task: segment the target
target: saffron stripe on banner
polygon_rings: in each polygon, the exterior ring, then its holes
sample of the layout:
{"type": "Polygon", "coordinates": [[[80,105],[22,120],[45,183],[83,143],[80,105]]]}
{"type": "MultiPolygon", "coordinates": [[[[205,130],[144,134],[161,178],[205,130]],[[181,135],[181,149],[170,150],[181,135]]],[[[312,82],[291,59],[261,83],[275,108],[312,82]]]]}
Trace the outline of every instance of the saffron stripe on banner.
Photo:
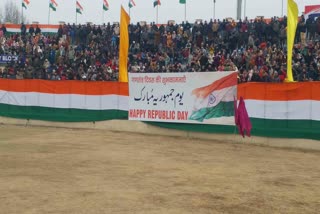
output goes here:
{"type": "Polygon", "coordinates": [[[13,92],[35,92],[51,94],[69,94],[92,95],[114,95],[129,96],[128,88],[128,83],[110,82],[93,82],[71,81],[56,81],[34,80],[12,80],[0,79],[0,90],[4,91],[13,92]]]}
{"type": "Polygon", "coordinates": [[[320,101],[309,100],[291,101],[274,101],[252,100],[245,100],[248,113],[251,119],[252,118],[282,120],[311,120],[320,121],[320,101]]]}
{"type": "Polygon", "coordinates": [[[5,104],[17,106],[33,106],[53,108],[77,109],[88,110],[119,110],[128,111],[128,96],[110,95],[86,95],[64,94],[50,94],[30,92],[14,92],[0,91],[0,103],[5,104]]]}
{"type": "Polygon", "coordinates": [[[220,79],[219,79],[211,84],[210,85],[195,89],[192,93],[198,97],[204,98],[205,97],[209,96],[212,92],[213,91],[219,90],[237,85],[237,73],[234,72],[229,75],[225,76],[220,79]]]}
{"type": "MultiPolygon", "coordinates": [[[[42,24],[38,24],[39,28],[44,29],[42,28],[50,29],[54,29],[58,30],[59,26],[60,25],[50,25],[42,24]]],[[[8,31],[8,29],[20,29],[21,27],[21,25],[13,24],[5,24],[5,25],[8,31]]],[[[29,24],[27,24],[26,26],[28,29],[31,25],[29,24]]],[[[36,25],[34,24],[32,25],[34,26],[36,25]]]]}
{"type": "Polygon", "coordinates": [[[284,101],[307,100],[315,100],[320,101],[320,84],[317,82],[310,82],[306,83],[288,83],[284,84],[272,83],[258,83],[238,84],[238,100],[242,96],[246,100],[250,99],[251,100],[256,100],[279,101],[284,101]]]}

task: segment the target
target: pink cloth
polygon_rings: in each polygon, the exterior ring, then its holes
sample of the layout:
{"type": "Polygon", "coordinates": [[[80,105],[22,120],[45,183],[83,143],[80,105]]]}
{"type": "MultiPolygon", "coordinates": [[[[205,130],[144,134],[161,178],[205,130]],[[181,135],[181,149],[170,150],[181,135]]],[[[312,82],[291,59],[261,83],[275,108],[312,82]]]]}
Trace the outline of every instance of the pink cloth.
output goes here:
{"type": "Polygon", "coordinates": [[[249,138],[251,135],[251,133],[252,125],[246,109],[245,103],[243,97],[240,97],[240,100],[238,108],[236,108],[236,103],[235,106],[235,122],[238,128],[240,134],[241,134],[244,138],[246,134],[249,138]]]}

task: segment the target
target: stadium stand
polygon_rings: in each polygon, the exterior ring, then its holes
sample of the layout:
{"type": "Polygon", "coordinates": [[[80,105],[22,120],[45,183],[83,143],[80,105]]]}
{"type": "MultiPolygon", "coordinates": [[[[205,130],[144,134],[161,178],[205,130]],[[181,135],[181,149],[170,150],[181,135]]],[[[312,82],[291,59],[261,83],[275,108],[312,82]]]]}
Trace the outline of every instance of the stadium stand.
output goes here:
{"type": "MultiPolygon", "coordinates": [[[[248,82],[283,82],[286,76],[286,17],[281,18],[273,18],[267,22],[262,19],[250,20],[245,20],[237,22],[230,20],[213,20],[191,24],[187,22],[179,24],[169,23],[165,25],[143,25],[139,23],[129,26],[130,42],[128,70],[133,72],[217,72],[235,70],[239,72],[238,79],[239,83],[248,82]]],[[[19,79],[72,80],[95,81],[117,81],[118,75],[118,65],[119,27],[117,23],[113,24],[109,23],[101,26],[66,24],[60,26],[56,34],[43,34],[38,26],[28,27],[21,23],[21,33],[8,33],[5,24],[0,29],[0,56],[15,56],[14,60],[6,61],[0,58],[0,78],[19,79]]],[[[293,65],[294,79],[300,81],[320,81],[320,18],[315,19],[310,17],[306,21],[302,15],[299,20],[295,42],[293,58],[293,65]]]]}

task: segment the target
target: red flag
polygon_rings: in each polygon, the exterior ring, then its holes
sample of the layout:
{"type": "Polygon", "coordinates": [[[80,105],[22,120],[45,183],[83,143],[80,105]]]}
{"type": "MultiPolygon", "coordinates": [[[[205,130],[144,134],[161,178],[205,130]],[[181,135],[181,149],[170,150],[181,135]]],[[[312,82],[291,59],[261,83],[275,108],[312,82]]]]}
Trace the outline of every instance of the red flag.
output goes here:
{"type": "Polygon", "coordinates": [[[236,124],[240,133],[244,138],[246,134],[249,138],[251,135],[251,133],[252,125],[246,109],[245,103],[243,97],[240,97],[240,100],[238,108],[237,108],[235,116],[236,120],[236,124]]]}

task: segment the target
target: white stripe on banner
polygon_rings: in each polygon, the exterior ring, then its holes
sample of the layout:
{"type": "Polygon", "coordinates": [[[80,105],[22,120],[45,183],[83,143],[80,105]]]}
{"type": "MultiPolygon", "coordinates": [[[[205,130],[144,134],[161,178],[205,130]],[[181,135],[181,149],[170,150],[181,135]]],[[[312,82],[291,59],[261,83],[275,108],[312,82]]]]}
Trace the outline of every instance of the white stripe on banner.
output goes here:
{"type": "Polygon", "coordinates": [[[229,87],[214,91],[207,97],[203,98],[199,98],[195,101],[194,105],[194,109],[196,109],[198,110],[203,108],[214,107],[220,103],[221,102],[233,102],[235,94],[237,94],[237,86],[232,86],[230,87],[229,87]],[[211,103],[212,101],[212,105],[211,103]]]}
{"type": "Polygon", "coordinates": [[[274,101],[252,100],[245,100],[247,110],[250,117],[255,118],[271,119],[292,120],[316,120],[320,121],[320,101],[309,100],[293,101],[274,101]]]}
{"type": "Polygon", "coordinates": [[[36,106],[54,108],[67,108],[89,110],[121,110],[128,111],[128,102],[129,98],[127,96],[113,95],[102,95],[104,96],[96,95],[87,95],[65,94],[52,94],[32,92],[15,92],[1,91],[0,89],[0,103],[21,106],[36,106]]]}
{"type": "MultiPolygon", "coordinates": [[[[41,32],[44,33],[57,33],[58,31],[58,29],[48,28],[41,28],[41,32]]],[[[7,31],[10,33],[21,33],[21,29],[19,28],[7,28],[7,31]]],[[[28,29],[27,32],[29,32],[28,29]]]]}

